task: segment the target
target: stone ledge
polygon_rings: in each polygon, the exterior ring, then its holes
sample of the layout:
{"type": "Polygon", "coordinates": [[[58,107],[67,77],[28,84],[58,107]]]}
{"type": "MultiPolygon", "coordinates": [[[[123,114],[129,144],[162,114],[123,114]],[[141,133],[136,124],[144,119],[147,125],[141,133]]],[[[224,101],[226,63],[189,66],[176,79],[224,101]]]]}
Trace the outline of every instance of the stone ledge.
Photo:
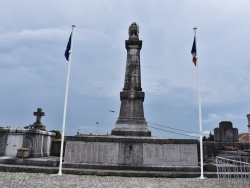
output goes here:
{"type": "Polygon", "coordinates": [[[55,167],[59,165],[59,158],[57,157],[52,157],[34,158],[22,158],[4,157],[0,157],[0,164],[13,165],[18,165],[35,166],[40,166],[55,167]]]}
{"type": "Polygon", "coordinates": [[[52,157],[34,158],[22,158],[4,157],[0,157],[0,164],[11,165],[19,165],[34,166],[55,167],[59,165],[59,158],[57,157],[52,157]]]}
{"type": "Polygon", "coordinates": [[[3,133],[21,133],[36,134],[40,134],[45,135],[54,136],[57,135],[53,132],[46,131],[35,129],[31,129],[15,128],[0,128],[0,132],[3,133]]]}
{"type": "Polygon", "coordinates": [[[164,166],[166,167],[158,166],[159,167],[153,166],[149,166],[123,165],[98,165],[92,164],[94,165],[89,164],[79,163],[72,163],[64,162],[63,165],[64,168],[68,168],[87,169],[100,169],[105,170],[103,169],[110,170],[124,170],[143,171],[162,171],[181,172],[198,172],[200,171],[200,167],[198,166],[164,166]]]}
{"type": "Polygon", "coordinates": [[[120,128],[115,128],[113,129],[111,134],[113,135],[120,136],[134,136],[147,137],[151,137],[151,131],[150,131],[147,129],[146,128],[141,130],[131,130],[120,128]]]}
{"type": "Polygon", "coordinates": [[[137,49],[141,50],[142,46],[142,42],[144,41],[140,40],[125,40],[125,45],[126,49],[131,49],[132,47],[132,46],[137,49]]]}
{"type": "Polygon", "coordinates": [[[66,136],[66,140],[69,141],[78,141],[97,142],[114,142],[133,143],[147,143],[166,144],[198,144],[198,140],[194,139],[170,139],[162,138],[146,137],[142,137],[124,136],[95,136],[91,135],[89,136],[80,137],[74,136],[66,136]]]}

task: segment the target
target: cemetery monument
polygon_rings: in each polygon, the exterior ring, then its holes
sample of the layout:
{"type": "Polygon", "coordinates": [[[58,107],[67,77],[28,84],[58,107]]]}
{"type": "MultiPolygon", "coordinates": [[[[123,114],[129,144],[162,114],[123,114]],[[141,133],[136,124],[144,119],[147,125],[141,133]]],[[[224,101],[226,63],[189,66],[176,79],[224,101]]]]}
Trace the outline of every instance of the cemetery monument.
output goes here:
{"type": "Polygon", "coordinates": [[[45,130],[45,126],[41,123],[41,117],[46,115],[43,111],[42,113],[42,108],[38,108],[36,112],[32,113],[36,116],[36,121],[32,124],[23,128],[16,128],[6,127],[0,128],[0,156],[16,157],[17,151],[19,149],[23,147],[29,149],[29,156],[32,157],[46,157],[51,155],[51,153],[52,141],[55,136],[55,132],[50,132],[45,130]]]}
{"type": "Polygon", "coordinates": [[[233,126],[232,122],[228,121],[223,121],[219,123],[219,128],[215,128],[214,131],[214,141],[217,142],[239,142],[238,134],[238,130],[237,128],[233,128],[233,126]]]}
{"type": "Polygon", "coordinates": [[[63,167],[96,168],[123,169],[129,169],[166,170],[179,171],[183,170],[191,172],[192,171],[199,171],[197,151],[197,145],[198,141],[194,139],[164,139],[151,137],[151,133],[147,127],[147,123],[144,117],[143,106],[144,97],[145,95],[141,87],[140,52],[142,46],[142,42],[139,38],[139,26],[133,22],[129,28],[129,39],[125,41],[125,46],[127,50],[127,60],[126,65],[125,80],[123,89],[120,93],[121,104],[119,117],[115,127],[112,131],[112,135],[102,136],[95,136],[91,135],[83,137],[75,136],[70,136],[66,137],[66,146],[63,167]]]}

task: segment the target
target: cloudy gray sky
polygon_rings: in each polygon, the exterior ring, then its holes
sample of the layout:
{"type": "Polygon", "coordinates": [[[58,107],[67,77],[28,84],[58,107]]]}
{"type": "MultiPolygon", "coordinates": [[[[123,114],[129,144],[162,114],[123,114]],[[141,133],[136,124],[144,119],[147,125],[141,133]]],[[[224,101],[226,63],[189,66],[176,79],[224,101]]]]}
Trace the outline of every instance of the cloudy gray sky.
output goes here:
{"type": "MultiPolygon", "coordinates": [[[[1,88],[0,97],[0,126],[22,127],[34,123],[33,112],[40,106],[47,114],[42,120],[48,130],[61,130],[67,70],[67,62],[63,56],[71,30],[71,25],[75,24],[74,40],[66,125],[66,135],[74,135],[78,130],[82,133],[106,134],[110,133],[119,114],[120,103],[119,94],[123,87],[126,58],[125,42],[128,38],[128,28],[132,22],[136,22],[140,28],[140,38],[143,42],[141,54],[142,88],[146,95],[144,103],[145,117],[151,127],[154,123],[177,129],[199,132],[197,85],[196,67],[192,63],[191,49],[194,35],[192,27],[197,27],[197,43],[201,88],[203,127],[203,131],[212,131],[222,121],[232,121],[234,126],[238,128],[240,133],[247,132],[247,121],[246,114],[250,113],[250,55],[249,51],[250,37],[250,0],[208,0],[174,0],[170,1],[160,0],[93,0],[89,1],[77,0],[21,0],[1,1],[0,12],[1,19],[0,36],[0,84],[1,88]],[[108,110],[115,110],[114,114],[108,110]]],[[[172,138],[189,138],[184,136],[150,128],[153,136],[172,138]]],[[[179,132],[175,130],[163,128],[168,131],[179,132]]],[[[185,135],[190,133],[178,132],[185,135]]]]}

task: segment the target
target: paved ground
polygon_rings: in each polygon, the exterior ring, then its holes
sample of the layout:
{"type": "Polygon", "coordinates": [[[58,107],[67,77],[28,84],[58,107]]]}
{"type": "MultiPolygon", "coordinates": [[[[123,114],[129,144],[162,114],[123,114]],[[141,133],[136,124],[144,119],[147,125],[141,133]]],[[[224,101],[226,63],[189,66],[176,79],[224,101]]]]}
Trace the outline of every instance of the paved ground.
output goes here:
{"type": "Polygon", "coordinates": [[[0,187],[3,188],[48,188],[67,188],[72,187],[77,188],[79,187],[90,188],[149,188],[204,188],[217,187],[217,179],[209,178],[210,179],[201,180],[198,178],[136,178],[126,177],[104,176],[75,175],[56,175],[37,173],[20,173],[4,172],[0,172],[0,187]]]}

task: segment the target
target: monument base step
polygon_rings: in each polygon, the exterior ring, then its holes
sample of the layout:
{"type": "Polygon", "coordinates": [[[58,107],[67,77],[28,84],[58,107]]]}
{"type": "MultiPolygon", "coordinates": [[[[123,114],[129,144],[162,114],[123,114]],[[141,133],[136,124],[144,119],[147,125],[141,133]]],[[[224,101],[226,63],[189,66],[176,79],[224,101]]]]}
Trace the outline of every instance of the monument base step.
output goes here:
{"type": "Polygon", "coordinates": [[[163,171],[182,172],[198,172],[200,171],[200,167],[198,166],[163,166],[165,167],[159,166],[144,166],[120,165],[101,165],[92,164],[76,163],[72,163],[64,162],[63,165],[64,168],[70,168],[89,169],[95,169],[106,170],[123,170],[142,171],[163,171]]]}
{"type": "Polygon", "coordinates": [[[55,167],[59,165],[59,157],[55,157],[51,156],[50,157],[32,158],[23,158],[9,157],[3,156],[1,157],[0,158],[0,164],[20,165],[35,166],[42,166],[55,167]]]}
{"type": "MultiPolygon", "coordinates": [[[[157,178],[155,177],[161,178],[159,177],[170,178],[199,178],[200,176],[200,172],[184,172],[162,171],[148,171],[116,170],[111,170],[89,169],[85,169],[67,168],[63,168],[62,171],[63,174],[85,175],[109,176],[133,177],[150,177],[157,178]]],[[[56,174],[58,174],[60,168],[56,167],[50,167],[34,166],[18,165],[14,165],[0,164],[0,171],[3,172],[16,172],[35,173],[56,174]]],[[[204,172],[204,176],[207,178],[216,178],[217,176],[216,172],[204,172]]]]}
{"type": "Polygon", "coordinates": [[[131,131],[124,129],[126,130],[119,129],[115,129],[117,128],[113,129],[111,132],[111,135],[120,136],[134,136],[147,137],[151,137],[151,132],[146,130],[147,131],[138,131],[140,130],[136,131],[131,131]]]}

